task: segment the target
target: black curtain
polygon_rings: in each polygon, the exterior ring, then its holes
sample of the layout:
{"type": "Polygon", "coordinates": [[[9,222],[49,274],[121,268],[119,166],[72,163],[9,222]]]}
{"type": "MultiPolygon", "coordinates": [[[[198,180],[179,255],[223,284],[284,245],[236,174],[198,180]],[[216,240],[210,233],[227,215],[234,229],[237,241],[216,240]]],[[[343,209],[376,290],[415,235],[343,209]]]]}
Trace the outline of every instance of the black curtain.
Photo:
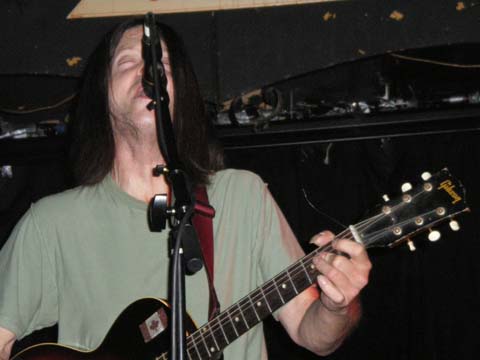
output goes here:
{"type": "MultiPolygon", "coordinates": [[[[479,183],[480,149],[478,132],[467,133],[330,143],[280,148],[227,151],[229,166],[250,169],[262,176],[269,186],[306,251],[311,250],[307,240],[317,232],[327,229],[338,232],[362,219],[381,199],[382,194],[396,194],[404,181],[416,182],[423,171],[435,171],[447,166],[467,187],[467,199],[472,211],[458,219],[462,229],[456,233],[449,230],[448,225],[441,226],[442,239],[431,244],[423,234],[418,237],[416,252],[410,252],[406,245],[395,249],[375,249],[370,252],[373,267],[369,285],[362,294],[363,317],[358,327],[341,348],[327,359],[472,359],[478,356],[476,333],[480,323],[480,314],[476,311],[480,286],[480,262],[476,260],[480,243],[479,231],[476,225],[480,222],[480,196],[476,187],[479,183]]],[[[2,227],[1,244],[14,223],[28,207],[30,202],[50,193],[59,191],[68,186],[68,178],[63,162],[53,161],[14,167],[14,178],[2,180],[0,184],[2,227]]],[[[294,345],[279,324],[269,318],[265,325],[270,359],[317,359],[314,355],[294,345]]],[[[38,342],[50,341],[55,335],[55,329],[49,329],[25,340],[15,348],[38,342]]]]}
{"type": "MultiPolygon", "coordinates": [[[[453,233],[446,224],[439,228],[442,234],[440,241],[431,244],[423,233],[417,237],[415,252],[410,252],[406,245],[393,249],[375,249],[370,252],[373,268],[368,286],[362,294],[363,317],[357,329],[339,350],[327,358],[332,359],[472,359],[478,357],[476,333],[480,322],[480,314],[476,311],[480,286],[480,263],[477,259],[480,239],[477,225],[480,221],[480,196],[476,187],[479,183],[480,149],[478,132],[349,142],[328,143],[286,148],[236,151],[228,153],[231,166],[252,169],[264,178],[286,215],[305,250],[309,252],[308,238],[325,228],[338,232],[362,219],[374,205],[381,203],[383,194],[398,194],[402,183],[420,181],[420,174],[425,171],[433,172],[447,166],[455,176],[461,179],[467,190],[467,200],[472,210],[458,219],[462,230],[453,233]]],[[[271,319],[265,324],[271,359],[315,359],[314,355],[295,346],[278,324],[271,319]]]]}

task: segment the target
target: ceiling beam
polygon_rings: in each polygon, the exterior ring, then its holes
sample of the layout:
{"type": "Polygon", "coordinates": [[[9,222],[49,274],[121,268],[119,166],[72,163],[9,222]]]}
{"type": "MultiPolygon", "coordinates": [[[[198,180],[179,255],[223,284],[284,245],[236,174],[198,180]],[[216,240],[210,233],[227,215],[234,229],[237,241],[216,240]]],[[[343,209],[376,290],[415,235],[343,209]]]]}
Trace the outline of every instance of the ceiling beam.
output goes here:
{"type": "Polygon", "coordinates": [[[67,19],[73,19],[97,17],[106,17],[130,15],[141,15],[150,12],[159,14],[180,13],[186,13],[206,11],[233,10],[237,9],[256,8],[317,3],[341,1],[343,0],[264,0],[260,1],[250,0],[184,0],[186,1],[170,0],[155,1],[149,0],[112,0],[108,1],[88,0],[81,0],[68,16],[67,19]]]}

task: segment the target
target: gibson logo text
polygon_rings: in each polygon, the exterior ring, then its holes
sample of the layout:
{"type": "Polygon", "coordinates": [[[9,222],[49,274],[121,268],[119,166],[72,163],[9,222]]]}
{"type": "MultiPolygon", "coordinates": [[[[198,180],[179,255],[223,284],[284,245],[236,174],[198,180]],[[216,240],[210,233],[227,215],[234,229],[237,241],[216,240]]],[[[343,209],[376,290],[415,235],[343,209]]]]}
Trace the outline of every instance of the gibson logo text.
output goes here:
{"type": "Polygon", "coordinates": [[[452,204],[454,204],[462,200],[462,199],[454,190],[455,187],[450,180],[446,180],[442,182],[438,188],[439,190],[442,189],[446,191],[452,198],[453,199],[452,204]]]}

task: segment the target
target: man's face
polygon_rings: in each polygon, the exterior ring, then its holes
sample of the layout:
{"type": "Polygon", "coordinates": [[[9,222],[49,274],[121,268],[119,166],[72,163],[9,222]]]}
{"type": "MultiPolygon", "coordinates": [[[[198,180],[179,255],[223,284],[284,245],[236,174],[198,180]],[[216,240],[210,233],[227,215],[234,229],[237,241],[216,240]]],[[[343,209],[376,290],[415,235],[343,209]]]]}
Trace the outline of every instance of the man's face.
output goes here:
{"type": "MultiPolygon", "coordinates": [[[[144,65],[142,57],[142,49],[141,40],[143,33],[143,29],[139,26],[127,30],[123,35],[116,49],[112,60],[110,81],[109,102],[112,124],[115,131],[133,130],[136,133],[143,130],[155,132],[155,123],[154,112],[146,109],[146,105],[152,100],[144,94],[141,80],[142,78],[144,65]]],[[[170,103],[169,107],[171,116],[173,117],[172,111],[174,102],[173,91],[173,84],[168,54],[162,42],[162,62],[164,66],[168,82],[167,89],[170,99],[170,103]]]]}

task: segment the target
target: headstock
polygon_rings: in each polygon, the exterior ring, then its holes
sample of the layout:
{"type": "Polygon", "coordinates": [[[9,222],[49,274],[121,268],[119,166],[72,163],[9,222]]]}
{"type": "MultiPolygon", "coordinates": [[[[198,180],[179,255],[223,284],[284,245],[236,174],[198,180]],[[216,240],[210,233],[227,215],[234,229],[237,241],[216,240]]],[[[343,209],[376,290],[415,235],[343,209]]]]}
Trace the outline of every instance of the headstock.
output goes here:
{"type": "Polygon", "coordinates": [[[440,234],[437,230],[433,230],[434,226],[443,221],[450,220],[450,228],[455,231],[459,230],[459,226],[454,217],[459,214],[469,210],[465,200],[465,190],[460,182],[451,175],[446,168],[433,175],[426,173],[422,174],[422,181],[414,187],[409,183],[402,184],[402,195],[396,199],[390,200],[388,196],[384,195],[384,203],[378,214],[356,225],[355,231],[361,242],[367,247],[392,247],[404,242],[407,242],[411,250],[416,250],[409,237],[421,231],[429,231],[428,237],[431,242],[440,239],[440,234]]]}

